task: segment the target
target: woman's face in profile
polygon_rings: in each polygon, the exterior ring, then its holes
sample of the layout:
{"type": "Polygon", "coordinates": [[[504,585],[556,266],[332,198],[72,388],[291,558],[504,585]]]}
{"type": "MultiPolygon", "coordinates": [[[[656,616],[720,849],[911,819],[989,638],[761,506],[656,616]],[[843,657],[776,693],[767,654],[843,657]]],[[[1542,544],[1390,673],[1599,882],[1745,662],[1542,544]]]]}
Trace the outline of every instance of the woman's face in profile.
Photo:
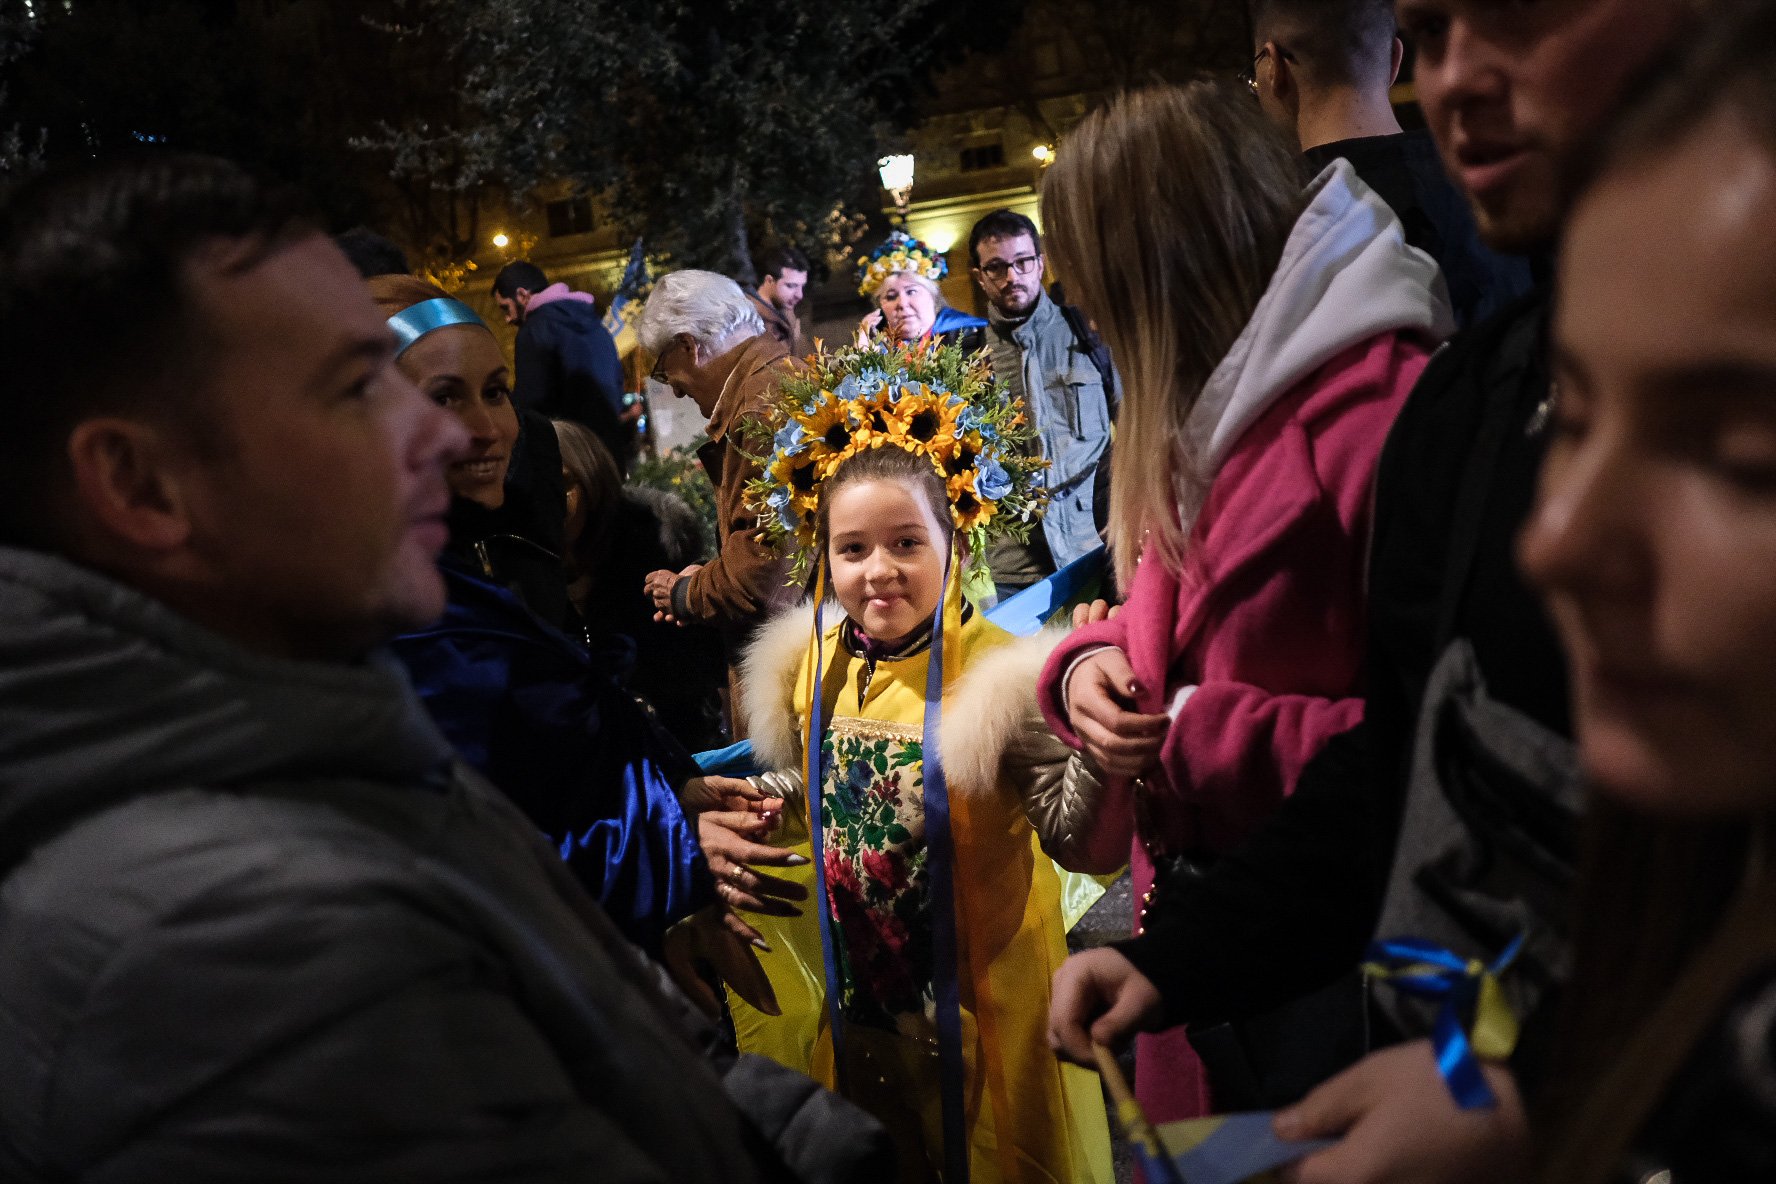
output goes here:
{"type": "Polygon", "coordinates": [[[891,339],[899,343],[917,341],[930,331],[935,321],[936,303],[926,282],[909,273],[901,272],[890,276],[880,287],[877,294],[878,304],[883,314],[884,327],[891,339]]]}
{"type": "Polygon", "coordinates": [[[1576,210],[1563,247],[1554,352],[1555,404],[1537,508],[1522,538],[1523,566],[1545,593],[1571,662],[1576,733],[1587,775],[1598,789],[1653,810],[1694,813],[1750,812],[1776,806],[1776,235],[1776,158],[1724,117],[1693,131],[1684,143],[1607,176],[1576,210]]]}
{"type": "Polygon", "coordinates": [[[501,352],[491,333],[479,325],[453,325],[428,333],[398,357],[397,366],[427,395],[458,416],[471,435],[470,455],[450,466],[446,477],[453,493],[495,510],[503,504],[505,479],[519,432],[518,418],[510,397],[508,372],[501,352]]]}

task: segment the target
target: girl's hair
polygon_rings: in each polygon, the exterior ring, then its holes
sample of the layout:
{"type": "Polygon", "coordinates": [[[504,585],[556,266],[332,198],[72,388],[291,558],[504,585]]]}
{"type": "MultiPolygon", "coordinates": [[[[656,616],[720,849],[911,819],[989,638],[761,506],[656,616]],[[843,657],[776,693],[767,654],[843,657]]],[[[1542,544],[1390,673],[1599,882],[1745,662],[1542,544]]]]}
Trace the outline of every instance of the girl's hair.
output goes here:
{"type": "Polygon", "coordinates": [[[1201,80],[1183,87],[1161,86],[1125,94],[1088,117],[1066,140],[1043,183],[1042,210],[1049,248],[1060,278],[1098,326],[1126,382],[1116,450],[1112,464],[1109,535],[1119,581],[1127,588],[1144,544],[1175,570],[1182,566],[1185,541],[1179,508],[1197,503],[1202,479],[1185,447],[1185,424],[1204,385],[1242,332],[1270,282],[1295,221],[1304,207],[1299,161],[1249,96],[1201,80]]]}
{"type": "Polygon", "coordinates": [[[622,476],[607,447],[588,428],[573,422],[557,419],[552,422],[558,442],[563,466],[582,490],[586,520],[583,532],[574,547],[596,555],[608,534],[621,494],[622,476]]]}
{"type": "Polygon", "coordinates": [[[945,484],[930,460],[894,446],[884,446],[860,452],[847,459],[822,483],[816,522],[816,536],[821,553],[825,552],[829,544],[829,508],[835,494],[847,485],[866,481],[891,480],[907,484],[926,500],[939,525],[942,536],[941,542],[946,544],[955,536],[945,484]]]}
{"type": "MultiPolygon", "coordinates": [[[[1574,958],[1553,1065],[1536,1126],[1544,1131],[1542,1179],[1561,1184],[1594,1184],[1611,1178],[1676,1074],[1749,976],[1776,967],[1776,814],[1700,820],[1659,817],[1595,796],[1586,808],[1584,848],[1574,906],[1574,958]]],[[[1590,170],[1592,183],[1647,166],[1721,115],[1734,119],[1766,154],[1776,159],[1776,9],[1766,4],[1727,5],[1718,23],[1660,76],[1612,136],[1590,170]]]]}

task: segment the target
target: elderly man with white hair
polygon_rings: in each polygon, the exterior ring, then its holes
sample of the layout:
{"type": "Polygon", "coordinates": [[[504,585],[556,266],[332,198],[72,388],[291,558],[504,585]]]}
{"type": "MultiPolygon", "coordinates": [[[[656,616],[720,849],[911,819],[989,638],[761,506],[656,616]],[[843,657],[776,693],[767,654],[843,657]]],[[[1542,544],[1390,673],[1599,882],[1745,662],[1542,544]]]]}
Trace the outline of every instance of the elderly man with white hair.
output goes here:
{"type": "Polygon", "coordinates": [[[709,441],[698,453],[716,491],[719,532],[717,558],[679,572],[657,571],[646,576],[645,591],[664,620],[713,626],[722,633],[729,669],[729,715],[736,740],[744,734],[738,659],[749,636],[775,609],[795,600],[795,592],[785,588],[785,563],[756,538],[757,516],[747,509],[744,492],[748,481],[760,475],[759,466],[743,450],[743,422],[765,414],[777,383],[798,365],[782,342],[768,331],[746,294],[734,281],[710,271],[684,270],[660,278],[636,325],[641,345],[657,358],[652,378],[693,401],[706,418],[709,441]]]}

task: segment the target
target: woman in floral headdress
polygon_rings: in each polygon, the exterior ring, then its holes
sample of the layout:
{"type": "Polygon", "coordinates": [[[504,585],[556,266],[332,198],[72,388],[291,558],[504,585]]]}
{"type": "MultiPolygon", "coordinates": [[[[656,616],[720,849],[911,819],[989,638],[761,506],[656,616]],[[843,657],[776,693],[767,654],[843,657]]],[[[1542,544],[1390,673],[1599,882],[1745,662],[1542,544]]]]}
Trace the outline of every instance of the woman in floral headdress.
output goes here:
{"type": "Polygon", "coordinates": [[[860,322],[857,345],[866,349],[876,335],[885,335],[890,345],[903,345],[935,339],[953,341],[963,330],[984,325],[984,321],[949,307],[938,284],[949,273],[946,257],[901,230],[895,230],[869,257],[859,260],[859,294],[872,299],[877,307],[860,322]]]}
{"type": "Polygon", "coordinates": [[[1124,851],[1078,848],[1076,818],[1101,806],[1099,780],[1043,726],[1033,693],[1035,675],[1060,634],[1017,640],[971,611],[961,593],[963,568],[981,561],[989,537],[1027,532],[1041,513],[1040,463],[1025,452],[1026,420],[957,346],[874,346],[817,358],[810,374],[785,382],[765,473],[751,491],[767,536],[795,549],[795,577],[813,579],[816,602],[777,619],[762,632],[746,659],[754,753],[770,771],[758,784],[782,798],[765,841],[801,860],[770,875],[712,858],[723,898],[754,927],[782,1015],[768,1016],[732,999],[739,1046],[815,1076],[878,1116],[896,1138],[904,1181],[1109,1181],[1106,1111],[1094,1076],[1055,1059],[1044,1039],[1050,977],[1066,954],[1058,877],[1049,857],[1107,872],[1121,865],[1124,851]]]}

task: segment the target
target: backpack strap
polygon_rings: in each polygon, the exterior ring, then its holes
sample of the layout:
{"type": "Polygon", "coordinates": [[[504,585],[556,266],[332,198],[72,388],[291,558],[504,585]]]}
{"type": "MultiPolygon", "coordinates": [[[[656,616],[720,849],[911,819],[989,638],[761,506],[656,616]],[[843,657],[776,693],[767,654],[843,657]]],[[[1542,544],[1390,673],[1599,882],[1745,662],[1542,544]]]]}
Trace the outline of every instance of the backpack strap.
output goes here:
{"type": "Polygon", "coordinates": [[[1069,304],[1057,302],[1058,307],[1072,332],[1079,350],[1087,354],[1099,373],[1104,387],[1107,406],[1114,420],[1117,405],[1115,373],[1108,348],[1086,318],[1081,310],[1069,304]]]}

